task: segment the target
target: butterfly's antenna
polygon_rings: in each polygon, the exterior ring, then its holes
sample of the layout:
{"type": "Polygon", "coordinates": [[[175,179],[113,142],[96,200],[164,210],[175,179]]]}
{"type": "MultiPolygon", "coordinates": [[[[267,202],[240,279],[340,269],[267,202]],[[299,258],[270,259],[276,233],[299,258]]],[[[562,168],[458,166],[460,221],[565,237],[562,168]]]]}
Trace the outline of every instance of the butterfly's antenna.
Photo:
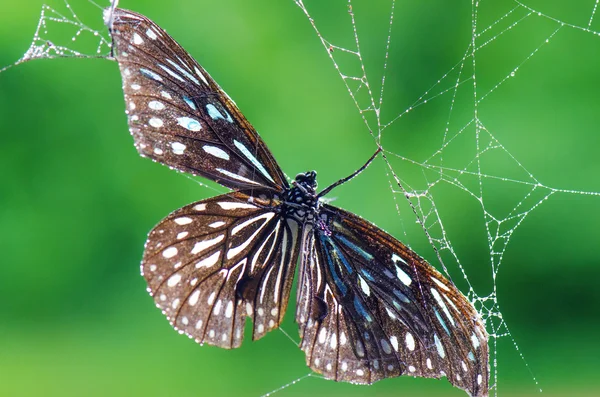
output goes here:
{"type": "Polygon", "coordinates": [[[383,149],[379,145],[378,148],[365,164],[349,176],[339,180],[326,188],[317,195],[317,198],[324,196],[336,187],[350,180],[365,170],[383,149]]]}

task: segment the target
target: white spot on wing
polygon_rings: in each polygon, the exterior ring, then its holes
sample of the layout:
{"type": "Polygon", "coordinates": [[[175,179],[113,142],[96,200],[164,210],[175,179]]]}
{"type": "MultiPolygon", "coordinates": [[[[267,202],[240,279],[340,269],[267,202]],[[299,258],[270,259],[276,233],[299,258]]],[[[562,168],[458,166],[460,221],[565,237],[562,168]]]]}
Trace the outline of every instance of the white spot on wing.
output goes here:
{"type": "Polygon", "coordinates": [[[399,345],[398,346],[398,341],[396,336],[391,336],[390,338],[390,342],[395,351],[398,351],[399,345]]]}
{"type": "Polygon", "coordinates": [[[226,308],[225,315],[227,318],[231,318],[231,317],[233,313],[233,301],[229,301],[226,308]]]}
{"type": "Polygon", "coordinates": [[[218,202],[217,204],[223,209],[227,210],[238,209],[256,209],[257,207],[251,204],[246,203],[242,202],[218,202]]]}
{"type": "Polygon", "coordinates": [[[149,121],[150,126],[157,128],[158,128],[162,127],[164,123],[163,122],[161,119],[153,117],[149,121]]]}
{"type": "Polygon", "coordinates": [[[219,315],[221,310],[222,303],[223,302],[219,299],[215,305],[214,308],[214,313],[215,315],[219,315]]]}
{"type": "Polygon", "coordinates": [[[215,120],[219,119],[223,119],[231,123],[233,120],[227,111],[224,110],[226,114],[226,118],[213,104],[207,104],[206,107],[207,112],[212,119],[215,120]]]}
{"type": "Polygon", "coordinates": [[[368,285],[364,279],[360,276],[359,277],[359,282],[361,289],[365,295],[370,296],[370,289],[368,285]]]}
{"type": "Polygon", "coordinates": [[[164,109],[165,107],[165,106],[162,102],[154,100],[148,103],[148,106],[150,109],[159,111],[164,109]]]}
{"type": "Polygon", "coordinates": [[[451,291],[450,290],[445,284],[444,285],[441,281],[434,277],[430,277],[432,281],[433,281],[441,288],[447,291],[451,291]]]}
{"type": "Polygon", "coordinates": [[[197,110],[197,108],[193,101],[190,98],[183,96],[183,99],[189,107],[193,110],[197,110]]]}
{"type": "Polygon", "coordinates": [[[445,351],[440,339],[439,338],[437,334],[434,334],[434,339],[436,347],[438,353],[441,358],[445,358],[445,351]]]}
{"type": "Polygon", "coordinates": [[[391,348],[389,343],[385,339],[381,339],[380,342],[380,344],[383,350],[386,354],[390,354],[391,352],[391,348]]]}
{"type": "Polygon", "coordinates": [[[344,331],[343,330],[340,334],[340,345],[345,345],[347,341],[346,335],[344,331]]]}
{"type": "Polygon", "coordinates": [[[398,278],[401,282],[407,286],[411,286],[410,285],[412,282],[411,278],[397,265],[396,266],[396,274],[398,278]]]}
{"type": "Polygon", "coordinates": [[[223,150],[215,146],[205,145],[204,147],[203,145],[203,150],[207,153],[215,157],[225,160],[229,160],[230,158],[229,154],[223,150]]]}
{"type": "Polygon", "coordinates": [[[153,40],[156,40],[157,36],[155,32],[149,28],[146,32],[146,35],[153,40]]]}
{"type": "Polygon", "coordinates": [[[433,295],[437,303],[442,309],[448,319],[449,319],[453,326],[456,326],[453,316],[452,316],[444,302],[439,293],[435,288],[430,288],[431,292],[433,295]]]}
{"type": "Polygon", "coordinates": [[[397,318],[393,312],[388,308],[387,307],[385,308],[388,315],[391,319],[395,320],[397,318]]]}
{"type": "Polygon", "coordinates": [[[173,142],[171,145],[172,149],[174,154],[179,155],[185,154],[184,153],[185,150],[187,146],[179,142],[173,142]]]}
{"type": "Polygon", "coordinates": [[[133,36],[133,40],[134,44],[139,45],[143,43],[144,42],[140,35],[138,33],[134,33],[133,36]]]}
{"type": "Polygon", "coordinates": [[[198,262],[195,266],[196,268],[200,268],[202,267],[207,268],[211,267],[216,264],[218,260],[220,255],[220,251],[217,251],[208,257],[198,262]]]}
{"type": "Polygon", "coordinates": [[[249,150],[247,147],[240,142],[236,140],[234,140],[234,145],[241,151],[243,155],[247,157],[252,163],[266,178],[272,182],[275,182],[272,178],[268,173],[264,167],[258,160],[249,150]]]}
{"type": "Polygon", "coordinates": [[[174,222],[178,224],[179,225],[186,225],[192,223],[193,220],[191,218],[187,217],[181,217],[174,219],[174,222]]]}
{"type": "Polygon", "coordinates": [[[175,274],[168,279],[167,284],[169,287],[173,287],[177,285],[181,280],[181,275],[177,274],[175,274]]]}
{"type": "Polygon", "coordinates": [[[218,243],[224,239],[224,235],[220,235],[212,239],[201,241],[196,243],[193,248],[191,252],[191,254],[196,254],[218,243]]]}
{"type": "MultiPolygon", "coordinates": [[[[234,227],[231,231],[231,235],[235,235],[248,226],[264,218],[267,222],[273,218],[274,214],[273,212],[268,212],[263,214],[262,214],[253,218],[251,218],[234,227]]],[[[265,224],[263,223],[260,228],[265,224]]]]}
{"type": "Polygon", "coordinates": [[[201,71],[195,66],[194,65],[194,70],[196,73],[206,85],[209,85],[208,82],[201,71]]]}
{"type": "Polygon", "coordinates": [[[180,65],[173,61],[169,59],[166,60],[181,73],[189,79],[193,81],[196,85],[199,85],[199,81],[184,68],[180,65]]]}
{"type": "Polygon", "coordinates": [[[183,232],[178,233],[176,238],[178,239],[182,239],[186,237],[189,233],[190,232],[185,231],[183,232]]]}
{"type": "Polygon", "coordinates": [[[250,224],[260,219],[266,219],[264,223],[257,228],[257,230],[240,245],[234,248],[230,248],[227,253],[227,258],[230,259],[234,257],[244,250],[250,243],[252,243],[257,234],[259,234],[264,227],[275,214],[271,212],[268,212],[257,217],[252,218],[233,228],[231,234],[234,235],[240,230],[250,224]]]}
{"type": "Polygon", "coordinates": [[[178,117],[177,120],[178,124],[184,128],[190,131],[195,132],[199,131],[203,128],[202,127],[198,120],[188,117],[178,117]]]}
{"type": "Polygon", "coordinates": [[[321,328],[321,330],[319,334],[318,339],[319,343],[323,344],[323,342],[324,344],[326,339],[327,333],[327,332],[326,328],[321,328]]]}
{"type": "Polygon", "coordinates": [[[213,291],[208,298],[207,302],[210,306],[214,301],[214,300],[216,297],[216,292],[213,291]]]}
{"type": "Polygon", "coordinates": [[[217,171],[225,175],[237,180],[244,182],[258,185],[260,183],[251,180],[242,176],[223,169],[221,168],[216,168],[217,171]]]}
{"type": "Polygon", "coordinates": [[[192,306],[196,305],[198,301],[200,293],[200,291],[199,290],[195,290],[190,296],[188,300],[189,305],[192,306]]]}
{"type": "Polygon", "coordinates": [[[364,345],[363,345],[361,341],[357,341],[356,346],[356,352],[359,357],[364,357],[365,355],[364,345]]]}
{"type": "Polygon", "coordinates": [[[158,81],[163,81],[162,77],[153,71],[148,69],[142,68],[140,68],[140,73],[146,77],[158,81]]]}
{"type": "Polygon", "coordinates": [[[182,82],[186,82],[185,81],[181,76],[170,69],[164,65],[160,64],[157,64],[157,65],[171,76],[177,79],[182,82]]]}
{"type": "Polygon", "coordinates": [[[415,347],[415,342],[414,338],[410,332],[407,332],[406,337],[406,344],[407,348],[411,351],[414,351],[415,347]]]}
{"type": "Polygon", "coordinates": [[[164,258],[171,258],[177,255],[178,251],[176,247],[170,247],[166,249],[165,249],[162,254],[164,258]]]}

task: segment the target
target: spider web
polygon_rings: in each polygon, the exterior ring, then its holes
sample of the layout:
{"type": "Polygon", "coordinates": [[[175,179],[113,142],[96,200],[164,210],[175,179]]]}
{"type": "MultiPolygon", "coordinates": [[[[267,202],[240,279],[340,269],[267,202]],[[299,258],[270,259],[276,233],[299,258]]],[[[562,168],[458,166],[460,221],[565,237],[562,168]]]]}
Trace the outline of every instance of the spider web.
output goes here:
{"type": "MultiPolygon", "coordinates": [[[[539,2],[506,1],[491,7],[489,2],[472,0],[470,10],[470,31],[464,42],[464,53],[450,68],[433,80],[432,85],[400,111],[395,107],[386,107],[384,99],[388,97],[386,81],[394,72],[391,61],[396,41],[407,39],[395,33],[398,8],[405,5],[394,0],[388,2],[388,15],[375,21],[388,29],[384,37],[385,48],[379,67],[373,67],[373,60],[365,56],[361,44],[374,24],[363,16],[369,5],[361,1],[337,2],[337,15],[344,15],[347,27],[345,37],[327,30],[327,17],[319,18],[319,13],[325,14],[317,0],[293,0],[308,20],[344,84],[374,142],[383,150],[390,188],[395,198],[398,213],[402,218],[401,201],[407,200],[434,251],[445,274],[451,278],[457,274],[449,268],[455,267],[465,282],[462,289],[481,314],[490,335],[492,376],[490,392],[498,396],[498,340],[508,339],[521,358],[525,367],[529,367],[502,314],[498,299],[497,280],[506,250],[513,234],[529,215],[553,195],[560,194],[600,196],[600,192],[560,188],[543,183],[506,148],[497,136],[503,135],[488,127],[487,116],[491,108],[485,106],[503,86],[510,85],[519,72],[527,69],[538,54],[552,45],[553,39],[566,31],[577,31],[582,34],[600,36],[593,26],[599,1],[595,1],[590,7],[582,6],[577,19],[580,23],[571,23],[550,14],[552,7],[539,2]],[[491,287],[475,289],[451,239],[453,226],[446,227],[443,191],[449,186],[466,193],[467,199],[475,203],[477,214],[485,229],[488,265],[491,269],[491,287]],[[445,105],[447,117],[426,139],[436,142],[419,160],[407,149],[405,155],[393,147],[395,135],[402,134],[401,121],[437,101],[445,105]],[[490,78],[485,69],[479,66],[479,59],[486,57],[485,50],[503,41],[522,39],[532,24],[543,24],[546,33],[532,41],[527,52],[511,56],[505,67],[506,73],[490,78]],[[498,205],[493,196],[501,189],[514,191],[504,205],[498,205]],[[404,179],[416,166],[416,178],[404,179]],[[465,142],[471,149],[465,151],[465,142]]],[[[537,386],[538,381],[532,373],[533,380],[537,386]]]]}
{"type": "MultiPolygon", "coordinates": [[[[370,12],[368,0],[337,1],[333,4],[316,0],[292,0],[309,23],[345,87],[376,147],[381,148],[390,192],[394,198],[399,219],[405,223],[412,213],[432,249],[427,258],[456,283],[481,314],[490,336],[491,394],[498,395],[499,362],[497,356],[499,341],[507,340],[528,366],[503,316],[499,305],[497,280],[503,266],[505,253],[515,232],[532,213],[552,197],[560,194],[600,196],[600,192],[563,188],[544,183],[520,161],[513,148],[515,144],[494,117],[498,104],[496,97],[523,74],[529,77],[539,55],[552,50],[554,41],[562,35],[573,32],[598,39],[596,16],[599,0],[577,6],[577,11],[563,17],[545,2],[506,0],[493,5],[488,1],[473,1],[464,9],[470,17],[456,24],[463,24],[464,42],[454,44],[459,54],[449,66],[441,66],[439,74],[429,74],[429,85],[409,90],[418,94],[412,97],[399,93],[397,76],[405,72],[398,48],[410,40],[399,24],[405,11],[405,4],[389,0],[383,13],[370,12]],[[460,225],[450,217],[448,196],[457,193],[473,221],[480,224],[485,246],[485,264],[476,269],[469,265],[454,242],[460,225]],[[491,71],[489,49],[505,50],[508,45],[525,40],[518,51],[507,53],[500,66],[491,71]],[[438,118],[428,125],[427,133],[417,133],[413,126],[434,113],[438,118]],[[470,273],[488,269],[488,283],[473,282],[470,273]],[[341,21],[342,30],[335,23],[336,30],[330,30],[330,20],[341,21]],[[379,42],[376,52],[364,45],[379,42]]],[[[35,59],[65,57],[105,57],[111,49],[104,28],[93,29],[82,22],[69,4],[65,2],[68,13],[62,13],[44,5],[31,46],[20,60],[4,69],[35,59]],[[49,24],[65,29],[63,33],[49,32],[49,24]],[[82,37],[91,38],[79,48],[82,37]]],[[[264,395],[272,395],[317,375],[308,373],[264,395]]],[[[413,237],[408,224],[405,233],[409,238],[413,237]]],[[[296,339],[281,329],[291,341],[296,339]]]]}

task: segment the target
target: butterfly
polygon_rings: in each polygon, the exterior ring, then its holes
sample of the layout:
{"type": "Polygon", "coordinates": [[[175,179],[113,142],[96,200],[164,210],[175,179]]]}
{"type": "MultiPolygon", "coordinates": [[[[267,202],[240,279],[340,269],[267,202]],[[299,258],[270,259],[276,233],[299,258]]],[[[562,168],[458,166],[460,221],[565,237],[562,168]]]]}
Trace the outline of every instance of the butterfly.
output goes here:
{"type": "Polygon", "coordinates": [[[252,318],[252,340],[258,340],[281,324],[287,306],[297,263],[299,262],[296,318],[307,365],[328,379],[363,384],[403,375],[433,378],[447,377],[452,384],[473,396],[487,396],[489,377],[488,336],[478,312],[450,281],[404,244],[374,225],[352,213],[326,203],[323,196],[364,169],[375,156],[357,172],[318,193],[315,171],[298,174],[290,184],[266,145],[227,94],[193,58],[161,28],[145,16],[115,7],[104,12],[112,41],[112,56],[120,66],[129,127],[139,154],[185,173],[202,176],[230,188],[232,192],[187,205],[164,218],[148,235],[140,268],[149,292],[174,328],[199,342],[228,349],[241,347],[246,319],[252,318]]]}

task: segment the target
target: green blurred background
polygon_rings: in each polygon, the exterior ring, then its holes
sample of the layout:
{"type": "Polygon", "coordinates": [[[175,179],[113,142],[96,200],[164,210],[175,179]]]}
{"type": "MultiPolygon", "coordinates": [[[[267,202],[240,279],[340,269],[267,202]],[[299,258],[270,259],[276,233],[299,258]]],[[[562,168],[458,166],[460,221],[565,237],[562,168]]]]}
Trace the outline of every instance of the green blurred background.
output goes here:
{"type": "MultiPolygon", "coordinates": [[[[214,195],[214,191],[164,167],[138,157],[127,130],[118,65],[105,60],[59,59],[33,61],[0,73],[0,166],[3,182],[0,187],[0,396],[194,396],[263,395],[309,373],[302,353],[281,331],[232,352],[198,345],[173,331],[147,295],[138,267],[147,231],[168,213],[185,204],[214,195]]],[[[305,17],[292,0],[173,1],[122,1],[121,5],[153,18],[182,44],[228,92],[262,136],[288,175],[316,168],[323,187],[355,170],[376,149],[340,78],[305,17]]],[[[599,288],[600,196],[556,193],[530,213],[512,235],[496,281],[499,305],[513,335],[497,339],[499,396],[537,395],[541,387],[547,396],[600,396],[599,288]]],[[[530,15],[521,7],[502,19],[517,3],[508,0],[481,4],[478,31],[498,21],[478,45],[497,37],[477,53],[478,95],[486,94],[518,65],[519,71],[478,105],[481,122],[544,186],[600,193],[600,133],[600,36],[567,25],[553,35],[559,24],[547,18],[530,15]]],[[[388,121],[414,102],[461,59],[470,41],[471,3],[427,0],[397,3],[383,118],[388,121]]],[[[435,257],[402,194],[396,195],[399,215],[384,164],[380,159],[362,175],[335,191],[336,204],[362,215],[403,240],[435,264],[435,257]]],[[[481,208],[464,190],[443,186],[433,192],[453,245],[479,296],[491,292],[492,276],[481,208]]],[[[420,162],[440,146],[452,99],[452,91],[404,116],[383,134],[384,148],[420,162]]],[[[339,384],[312,377],[277,392],[277,396],[465,396],[444,381],[404,378],[383,381],[368,387],[339,384]]],[[[35,30],[42,2],[30,0],[0,4],[0,66],[9,65],[22,56],[35,30]]],[[[386,1],[354,3],[364,60],[378,93],[390,5],[386,1]]],[[[345,1],[304,1],[320,26],[335,43],[349,48],[353,43],[345,1]]],[[[531,1],[525,3],[566,23],[587,28],[595,1],[531,1]]],[[[504,207],[512,208],[527,192],[526,185],[501,182],[485,186],[486,209],[505,218],[504,207]]],[[[473,115],[472,82],[457,94],[450,125],[451,135],[473,115]]],[[[483,173],[531,181],[530,175],[513,171],[514,164],[503,152],[485,159],[483,173]]],[[[474,131],[468,130],[448,153],[454,167],[464,167],[473,159],[474,131]]],[[[397,175],[416,189],[424,183],[422,170],[391,156],[397,175]]],[[[84,0],[71,2],[83,22],[100,29],[102,13],[84,0]]],[[[459,287],[466,287],[455,264],[446,262],[459,287]]],[[[298,332],[289,314],[283,327],[295,340],[298,332]]],[[[438,93],[456,82],[455,74],[431,92],[438,93]]],[[[356,65],[337,51],[336,57],[353,72],[356,65]]],[[[528,209],[549,191],[538,188],[528,209]]],[[[465,63],[463,78],[473,73],[470,60],[465,63]]],[[[67,14],[60,0],[50,5],[67,14]]],[[[600,31],[600,19],[589,26],[600,31]]]]}

